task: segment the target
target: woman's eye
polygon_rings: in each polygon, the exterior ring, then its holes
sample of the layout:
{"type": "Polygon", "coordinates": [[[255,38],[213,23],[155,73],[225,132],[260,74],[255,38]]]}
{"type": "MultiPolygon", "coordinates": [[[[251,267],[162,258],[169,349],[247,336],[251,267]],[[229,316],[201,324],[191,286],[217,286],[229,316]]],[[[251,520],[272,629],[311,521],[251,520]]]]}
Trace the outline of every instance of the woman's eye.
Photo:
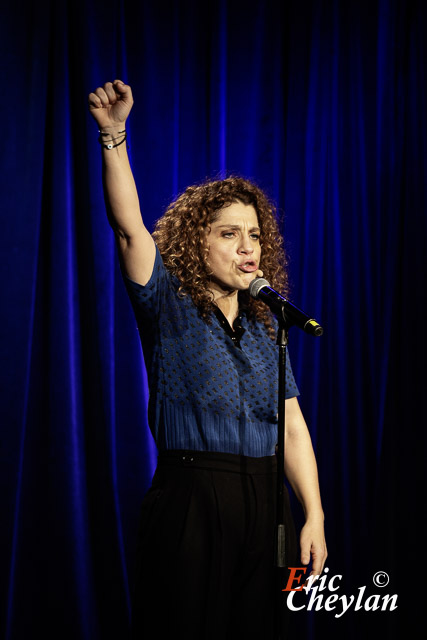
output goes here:
{"type": "MultiPolygon", "coordinates": [[[[229,232],[224,232],[221,236],[227,238],[231,238],[235,237],[236,233],[237,232],[231,231],[229,232]]],[[[254,233],[252,234],[250,234],[251,239],[255,241],[258,241],[260,238],[260,234],[254,233]]]]}

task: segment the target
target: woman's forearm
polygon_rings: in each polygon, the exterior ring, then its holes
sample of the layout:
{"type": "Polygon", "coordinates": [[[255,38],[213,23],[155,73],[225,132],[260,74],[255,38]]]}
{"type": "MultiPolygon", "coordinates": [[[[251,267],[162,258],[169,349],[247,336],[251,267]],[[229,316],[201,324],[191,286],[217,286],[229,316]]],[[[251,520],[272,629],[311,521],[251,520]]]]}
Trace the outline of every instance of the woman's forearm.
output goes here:
{"type": "MultiPolygon", "coordinates": [[[[116,234],[122,239],[129,240],[140,231],[143,226],[138,195],[128,156],[126,143],[111,149],[102,148],[103,162],[103,180],[104,194],[108,218],[111,226],[116,234]]],[[[104,131],[110,133],[112,138],[117,137],[121,128],[117,126],[117,132],[113,129],[104,129],[104,131]]]]}
{"type": "Polygon", "coordinates": [[[312,559],[312,570],[310,575],[321,575],[327,556],[327,549],[324,531],[324,515],[321,502],[316,461],[308,429],[296,398],[286,400],[285,421],[286,432],[285,437],[285,472],[292,487],[304,510],[306,521],[300,535],[301,563],[308,564],[312,559]]]}
{"type": "Polygon", "coordinates": [[[286,412],[285,451],[284,468],[286,476],[303,508],[306,519],[312,519],[323,520],[324,516],[321,501],[316,461],[309,432],[296,398],[286,401],[286,412]]]}

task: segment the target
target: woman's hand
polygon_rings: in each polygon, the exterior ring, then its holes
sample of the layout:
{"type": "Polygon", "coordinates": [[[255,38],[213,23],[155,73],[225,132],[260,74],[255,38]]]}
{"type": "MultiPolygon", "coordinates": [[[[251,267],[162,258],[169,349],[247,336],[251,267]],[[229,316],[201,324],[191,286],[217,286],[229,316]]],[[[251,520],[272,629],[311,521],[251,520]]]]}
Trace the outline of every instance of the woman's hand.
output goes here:
{"type": "Polygon", "coordinates": [[[320,575],[323,570],[327,555],[327,551],[324,533],[324,528],[323,521],[319,520],[312,520],[308,519],[301,531],[300,539],[301,557],[301,563],[307,565],[312,559],[312,567],[311,576],[320,575]]]}
{"type": "Polygon", "coordinates": [[[113,130],[117,128],[123,128],[133,105],[133,98],[131,88],[120,80],[115,80],[113,83],[109,82],[105,83],[103,87],[99,87],[93,92],[89,94],[89,110],[96,121],[100,130],[103,131],[113,130]]]}

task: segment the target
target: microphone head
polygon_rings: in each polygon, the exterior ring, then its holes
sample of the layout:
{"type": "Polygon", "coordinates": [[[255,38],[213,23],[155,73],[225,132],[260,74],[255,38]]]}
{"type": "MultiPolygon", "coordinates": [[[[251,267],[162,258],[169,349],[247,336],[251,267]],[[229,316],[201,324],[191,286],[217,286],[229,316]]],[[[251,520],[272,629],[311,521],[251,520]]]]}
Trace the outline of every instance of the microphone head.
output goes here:
{"type": "Polygon", "coordinates": [[[262,288],[266,286],[270,287],[270,284],[266,279],[258,277],[251,281],[251,282],[249,286],[249,292],[250,296],[256,299],[258,298],[259,293],[261,289],[262,288]]]}

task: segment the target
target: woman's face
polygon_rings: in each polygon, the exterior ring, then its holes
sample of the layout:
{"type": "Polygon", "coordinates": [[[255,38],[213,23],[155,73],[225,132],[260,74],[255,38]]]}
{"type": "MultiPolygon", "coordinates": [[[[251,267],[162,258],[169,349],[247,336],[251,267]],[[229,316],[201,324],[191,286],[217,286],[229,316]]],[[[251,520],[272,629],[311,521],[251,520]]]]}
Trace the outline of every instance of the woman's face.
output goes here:
{"type": "Polygon", "coordinates": [[[222,210],[216,220],[212,222],[207,233],[207,240],[209,251],[208,264],[212,272],[211,279],[211,289],[215,294],[220,295],[229,292],[247,289],[251,281],[256,277],[263,274],[258,269],[261,255],[260,238],[260,231],[256,211],[252,205],[246,205],[238,200],[222,210]]]}

